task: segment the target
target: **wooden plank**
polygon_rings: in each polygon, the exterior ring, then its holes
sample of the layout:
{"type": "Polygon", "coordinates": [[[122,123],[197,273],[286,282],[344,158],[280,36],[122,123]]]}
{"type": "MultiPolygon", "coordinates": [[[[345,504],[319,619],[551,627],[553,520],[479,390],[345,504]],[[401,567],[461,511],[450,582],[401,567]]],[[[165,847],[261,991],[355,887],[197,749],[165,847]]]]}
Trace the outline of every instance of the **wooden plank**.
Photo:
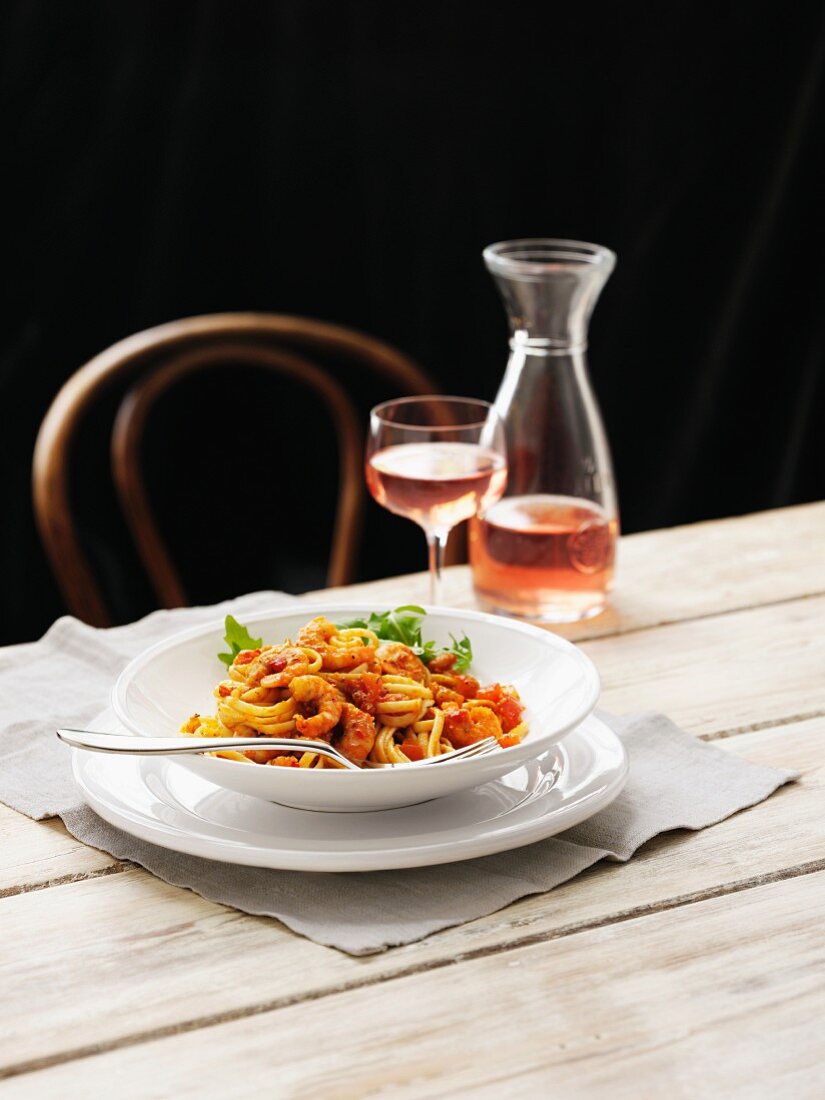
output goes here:
{"type": "MultiPolygon", "coordinates": [[[[586,623],[555,627],[554,631],[574,640],[601,637],[756,606],[825,593],[825,502],[627,536],[621,539],[617,583],[608,612],[586,623]]],[[[308,593],[306,597],[332,604],[363,599],[389,605],[412,602],[428,602],[427,574],[419,573],[362,584],[308,593]]],[[[458,566],[445,570],[445,605],[467,608],[477,608],[469,567],[458,566]]]]}
{"type": "Polygon", "coordinates": [[[0,898],[8,894],[103,872],[120,866],[117,860],[106,854],[82,844],[70,836],[59,821],[34,822],[0,803],[0,898]]]}
{"type": "Polygon", "coordinates": [[[382,955],[355,960],[292,935],[273,921],[241,915],[135,871],[6,899],[0,903],[0,925],[3,942],[17,945],[3,967],[4,1028],[0,1032],[0,1065],[8,1069],[42,1059],[70,1058],[90,1045],[127,1043],[135,1035],[186,1026],[312,997],[529,942],[577,936],[594,926],[667,907],[687,905],[713,894],[728,893],[825,859],[825,818],[821,815],[825,785],[825,722],[813,721],[721,741],[726,750],[764,762],[801,769],[805,779],[755,808],[701,833],[657,838],[625,866],[605,865],[548,894],[526,899],[501,912],[382,955]],[[37,1014],[37,1030],[31,1027],[33,1005],[37,1014]]]}
{"type": "Polygon", "coordinates": [[[6,1096],[53,1097],[81,1084],[86,1095],[107,1095],[115,1081],[119,1097],[176,1096],[253,1096],[265,1089],[281,1097],[414,1097],[535,1095],[620,1096],[820,1095],[823,1077],[821,1021],[825,1005],[825,944],[820,911],[825,901],[825,872],[770,884],[744,893],[584,932],[580,936],[529,946],[420,974],[113,1051],[6,1083],[6,1096]]]}
{"type": "Polygon", "coordinates": [[[684,728],[705,737],[758,727],[770,723],[825,713],[825,596],[802,600],[676,624],[613,638],[583,643],[582,648],[592,657],[601,674],[603,690],[600,706],[618,713],[651,709],[663,711],[684,728]]]}

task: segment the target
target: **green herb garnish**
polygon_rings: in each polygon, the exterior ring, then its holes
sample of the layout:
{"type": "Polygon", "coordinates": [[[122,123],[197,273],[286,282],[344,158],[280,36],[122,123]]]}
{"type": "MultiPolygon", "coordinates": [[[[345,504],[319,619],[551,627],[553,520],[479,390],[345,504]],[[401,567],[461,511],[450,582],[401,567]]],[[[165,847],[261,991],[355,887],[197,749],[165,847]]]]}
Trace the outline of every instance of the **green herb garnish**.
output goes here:
{"type": "Polygon", "coordinates": [[[227,666],[231,666],[237,656],[241,651],[255,649],[261,647],[263,643],[263,638],[252,638],[247,628],[241,624],[231,615],[227,615],[225,621],[225,635],[224,640],[229,648],[229,652],[218,654],[218,658],[227,666]]]}
{"type": "Polygon", "coordinates": [[[451,634],[452,645],[445,651],[454,653],[457,659],[453,667],[454,671],[463,672],[467,670],[472,662],[473,656],[472,645],[469,637],[465,634],[461,640],[458,640],[451,634]]]}
{"type": "MultiPolygon", "coordinates": [[[[456,672],[465,672],[469,667],[473,658],[472,644],[466,634],[459,641],[451,634],[451,645],[439,648],[433,640],[423,642],[421,626],[426,614],[425,610],[417,605],[405,605],[382,613],[371,613],[368,619],[361,618],[337,623],[338,629],[361,629],[373,631],[382,641],[399,642],[407,646],[426,664],[444,653],[454,654],[456,659],[452,669],[456,672]]],[[[232,616],[227,614],[225,622],[225,642],[229,648],[228,652],[218,654],[219,659],[229,667],[241,651],[259,648],[264,643],[262,638],[253,638],[246,627],[232,616]]]]}
{"type": "Polygon", "coordinates": [[[426,613],[422,607],[415,605],[405,605],[395,609],[380,613],[372,613],[368,619],[356,619],[336,624],[341,629],[370,629],[382,640],[399,642],[407,646],[426,664],[444,652],[454,654],[457,658],[452,670],[463,673],[470,666],[473,656],[470,639],[465,635],[460,641],[450,634],[452,645],[439,649],[434,641],[423,642],[421,626],[426,613]]]}

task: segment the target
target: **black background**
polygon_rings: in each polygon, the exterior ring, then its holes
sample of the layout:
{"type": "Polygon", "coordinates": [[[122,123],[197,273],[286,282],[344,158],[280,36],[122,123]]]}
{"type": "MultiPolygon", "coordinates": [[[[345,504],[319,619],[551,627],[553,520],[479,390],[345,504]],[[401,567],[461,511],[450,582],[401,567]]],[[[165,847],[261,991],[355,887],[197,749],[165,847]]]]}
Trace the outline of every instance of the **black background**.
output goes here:
{"type": "MultiPolygon", "coordinates": [[[[549,235],[596,241],[616,250],[619,263],[594,315],[589,362],[613,446],[625,532],[813,500],[825,496],[822,432],[825,286],[822,248],[824,11],[820,3],[510,4],[346,2],[53,3],[9,2],[2,8],[5,289],[0,374],[2,516],[0,642],[36,638],[63,609],[32,524],[29,487],[31,452],[39,423],[59,387],[86,359],[131,332],[182,316],[243,308],[305,314],[373,332],[415,357],[446,391],[492,397],[506,362],[505,318],[479,254],[486,243],[511,237],[549,235]]],[[[178,393],[157,411],[147,461],[162,520],[198,601],[268,586],[299,590],[321,584],[333,501],[320,484],[332,458],[328,428],[298,433],[303,398],[235,369],[178,393]]],[[[106,409],[88,424],[76,463],[85,536],[120,619],[150,607],[108,485],[106,409]]],[[[424,539],[371,503],[360,579],[422,567],[424,539]]],[[[389,393],[361,387],[362,408],[389,393]]]]}

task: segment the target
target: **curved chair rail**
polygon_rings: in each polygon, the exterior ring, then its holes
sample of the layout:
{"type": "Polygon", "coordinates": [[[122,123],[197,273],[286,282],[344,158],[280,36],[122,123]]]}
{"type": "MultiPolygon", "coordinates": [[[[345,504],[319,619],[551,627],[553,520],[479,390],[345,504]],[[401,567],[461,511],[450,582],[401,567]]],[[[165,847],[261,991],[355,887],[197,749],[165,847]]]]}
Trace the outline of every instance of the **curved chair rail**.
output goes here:
{"type": "MultiPolygon", "coordinates": [[[[225,313],[183,319],[137,333],[109,347],[80,368],[61,388],[43,420],[35,447],[33,467],[33,495],[35,514],[43,543],[64,597],[74,613],[92,625],[109,625],[111,620],[101,591],[83,550],[71,510],[69,480],[73,442],[83,417],[95,399],[113,383],[150,366],[159,369],[166,362],[193,348],[228,342],[253,346],[278,346],[285,351],[318,353],[339,358],[347,363],[387,377],[404,392],[419,394],[436,392],[433,383],[410,359],[378,339],[341,326],[299,317],[261,313],[225,313]]],[[[183,588],[175,589],[176,574],[160,565],[166,597],[183,588]]],[[[347,556],[336,545],[331,566],[342,570],[347,556]]],[[[143,560],[151,549],[152,536],[139,548],[143,560]]],[[[325,398],[328,408],[340,400],[327,389],[325,398]]],[[[319,367],[301,360],[303,366],[318,371],[319,367]]]]}

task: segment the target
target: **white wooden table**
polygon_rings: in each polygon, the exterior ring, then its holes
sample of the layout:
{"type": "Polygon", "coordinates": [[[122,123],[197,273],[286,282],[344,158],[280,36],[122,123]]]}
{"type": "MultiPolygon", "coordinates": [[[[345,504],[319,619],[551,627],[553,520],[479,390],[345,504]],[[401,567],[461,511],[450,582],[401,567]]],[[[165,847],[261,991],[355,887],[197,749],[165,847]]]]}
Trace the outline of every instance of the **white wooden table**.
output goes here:
{"type": "MultiPolygon", "coordinates": [[[[751,760],[799,769],[804,777],[763,804],[698,834],[673,834],[650,843],[626,866],[602,865],[549,894],[523,900],[496,914],[380,955],[357,960],[297,937],[272,920],[249,917],[160,882],[144,871],[77,844],[58,823],[36,823],[0,806],[0,1095],[4,1097],[311,1097],[571,1096],[650,1097],[825,1097],[825,503],[624,538],[613,611],[565,634],[583,643],[604,678],[603,706],[616,711],[661,709],[698,736],[751,760]]],[[[363,594],[389,605],[424,598],[425,577],[417,575],[326,593],[328,603],[363,594]]],[[[467,568],[457,566],[446,575],[446,603],[473,605],[467,568]]]]}

